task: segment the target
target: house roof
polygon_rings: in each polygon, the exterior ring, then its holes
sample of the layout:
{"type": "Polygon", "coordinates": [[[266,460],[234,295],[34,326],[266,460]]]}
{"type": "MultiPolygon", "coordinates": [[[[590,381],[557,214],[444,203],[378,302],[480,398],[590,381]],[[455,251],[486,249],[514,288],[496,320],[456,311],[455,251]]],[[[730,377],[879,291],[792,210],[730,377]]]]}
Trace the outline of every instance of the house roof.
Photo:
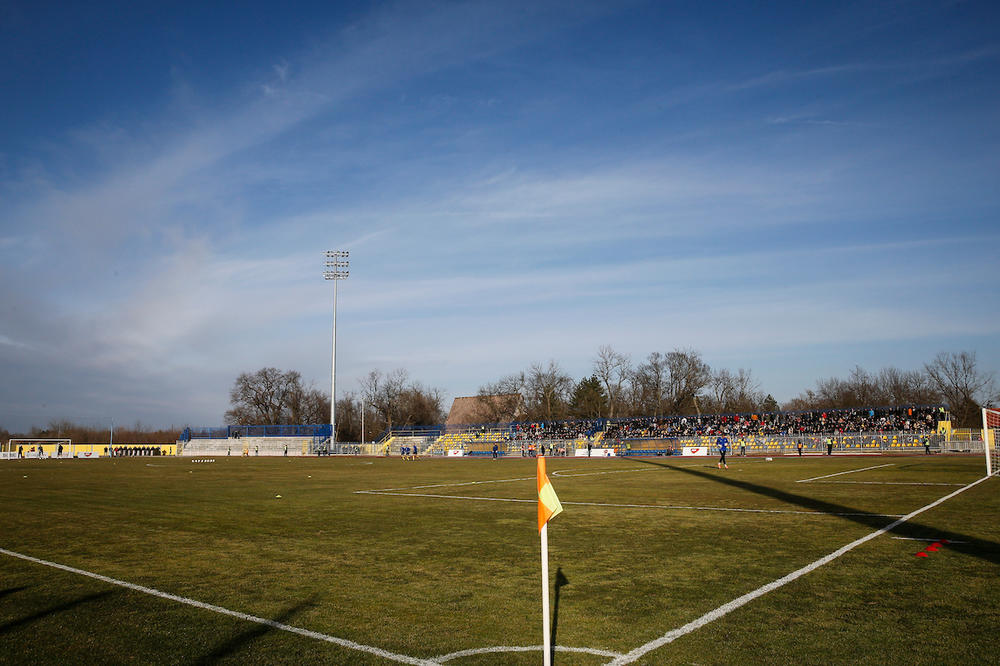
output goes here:
{"type": "Polygon", "coordinates": [[[496,411],[500,411],[502,417],[497,422],[513,422],[523,410],[523,398],[519,393],[486,396],[455,397],[445,425],[463,425],[495,421],[496,411]],[[494,407],[489,405],[492,400],[494,407]]]}

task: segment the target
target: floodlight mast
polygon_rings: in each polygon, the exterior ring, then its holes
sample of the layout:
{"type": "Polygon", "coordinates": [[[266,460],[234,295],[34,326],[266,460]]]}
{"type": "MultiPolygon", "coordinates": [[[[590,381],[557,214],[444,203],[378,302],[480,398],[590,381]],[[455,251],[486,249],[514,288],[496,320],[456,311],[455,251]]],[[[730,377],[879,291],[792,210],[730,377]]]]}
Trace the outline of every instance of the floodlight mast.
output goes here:
{"type": "Polygon", "coordinates": [[[337,294],[337,282],[349,276],[349,251],[325,251],[325,270],[323,274],[324,279],[333,281],[334,285],[333,306],[333,318],[331,364],[331,406],[330,417],[331,429],[330,448],[328,453],[332,453],[336,439],[336,346],[337,294]]]}

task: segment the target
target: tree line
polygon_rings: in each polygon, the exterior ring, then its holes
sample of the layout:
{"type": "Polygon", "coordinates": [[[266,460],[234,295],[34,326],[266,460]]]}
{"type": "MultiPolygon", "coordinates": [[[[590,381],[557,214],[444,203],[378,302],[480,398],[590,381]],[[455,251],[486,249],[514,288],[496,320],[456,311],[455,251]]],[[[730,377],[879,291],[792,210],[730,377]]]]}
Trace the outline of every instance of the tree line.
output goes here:
{"type": "MultiPolygon", "coordinates": [[[[12,433],[0,427],[0,440],[5,442],[12,437],[48,439],[55,438],[69,438],[75,443],[92,444],[108,443],[112,437],[112,427],[110,423],[107,427],[81,425],[67,420],[54,420],[44,427],[34,426],[26,432],[12,433]]],[[[113,435],[114,441],[124,444],[153,444],[174,443],[179,437],[182,429],[177,427],[163,428],[153,428],[138,423],[128,426],[114,426],[113,435]]]]}
{"type": "MultiPolygon", "coordinates": [[[[781,405],[763,389],[750,369],[711,368],[698,350],[686,349],[649,353],[639,362],[605,344],[596,351],[590,374],[575,380],[553,359],[479,386],[475,422],[490,423],[510,420],[545,421],[572,419],[790,411],[916,404],[948,404],[956,427],[980,427],[980,407],[996,405],[1000,400],[995,374],[980,368],[974,352],[942,352],[915,371],[888,367],[873,372],[857,366],[844,377],[825,378],[781,405]]],[[[438,425],[446,420],[443,392],[411,379],[404,368],[384,372],[376,368],[360,379],[358,391],[349,392],[337,400],[337,441],[371,440],[393,426],[438,425]]],[[[229,425],[310,424],[330,423],[330,394],[304,382],[299,372],[270,367],[238,375],[230,392],[230,407],[224,418],[229,425]]],[[[43,427],[33,427],[26,433],[11,433],[0,427],[0,440],[14,436],[48,438],[65,437],[84,444],[110,441],[110,428],[81,425],[59,419],[43,427]]],[[[177,441],[181,428],[150,428],[138,424],[115,428],[115,441],[150,444],[177,441]]]]}
{"type": "MultiPolygon", "coordinates": [[[[439,424],[444,421],[443,396],[440,390],[426,387],[410,378],[405,368],[386,372],[374,369],[361,379],[359,392],[350,392],[336,400],[337,441],[368,441],[394,425],[414,426],[439,424]]],[[[226,424],[235,425],[325,424],[330,422],[330,399],[328,394],[312,385],[305,385],[299,372],[268,367],[252,372],[240,373],[230,392],[231,409],[225,413],[226,424]]]]}
{"type": "MultiPolygon", "coordinates": [[[[597,350],[590,375],[574,380],[557,362],[535,363],[523,370],[480,385],[474,422],[545,421],[572,419],[789,411],[897,405],[946,403],[950,407],[956,427],[977,427],[981,407],[1000,400],[994,373],[980,370],[974,352],[942,352],[917,371],[886,367],[873,373],[858,366],[845,377],[825,378],[782,405],[762,388],[750,369],[711,368],[696,349],[677,349],[667,352],[651,352],[638,363],[606,344],[597,350]]],[[[375,369],[360,380],[360,389],[337,400],[337,437],[339,441],[361,441],[363,419],[365,440],[373,439],[392,426],[436,425],[445,421],[442,391],[411,380],[405,368],[386,372],[375,369]]],[[[329,423],[330,410],[329,394],[303,383],[299,372],[265,368],[252,373],[242,373],[230,393],[232,407],[225,415],[228,424],[256,424],[329,423]]]]}

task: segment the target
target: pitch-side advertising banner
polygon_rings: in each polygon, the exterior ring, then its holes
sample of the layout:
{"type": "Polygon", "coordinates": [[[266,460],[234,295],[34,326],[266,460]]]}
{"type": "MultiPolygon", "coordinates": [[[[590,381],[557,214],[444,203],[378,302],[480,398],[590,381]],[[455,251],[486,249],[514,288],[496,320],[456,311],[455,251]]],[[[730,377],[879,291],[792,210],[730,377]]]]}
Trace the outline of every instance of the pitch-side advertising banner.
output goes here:
{"type": "MultiPolygon", "coordinates": [[[[589,457],[611,457],[615,456],[614,449],[608,448],[592,448],[589,452],[589,457]]],[[[575,457],[588,457],[588,450],[585,448],[577,448],[575,451],[575,457]]]]}
{"type": "Polygon", "coordinates": [[[703,446],[696,447],[684,446],[682,452],[682,456],[704,456],[711,455],[711,451],[709,447],[703,446]]]}

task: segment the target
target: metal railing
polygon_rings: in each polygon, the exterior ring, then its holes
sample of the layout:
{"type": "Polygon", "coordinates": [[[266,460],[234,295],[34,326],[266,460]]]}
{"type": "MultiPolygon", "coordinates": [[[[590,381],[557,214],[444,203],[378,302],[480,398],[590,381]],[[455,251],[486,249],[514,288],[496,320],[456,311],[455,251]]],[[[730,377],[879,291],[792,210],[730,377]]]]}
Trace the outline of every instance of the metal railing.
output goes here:
{"type": "Polygon", "coordinates": [[[330,437],[331,431],[331,424],[319,424],[317,425],[235,425],[213,428],[185,428],[181,434],[180,441],[189,441],[193,439],[222,439],[248,437],[330,437]]]}

